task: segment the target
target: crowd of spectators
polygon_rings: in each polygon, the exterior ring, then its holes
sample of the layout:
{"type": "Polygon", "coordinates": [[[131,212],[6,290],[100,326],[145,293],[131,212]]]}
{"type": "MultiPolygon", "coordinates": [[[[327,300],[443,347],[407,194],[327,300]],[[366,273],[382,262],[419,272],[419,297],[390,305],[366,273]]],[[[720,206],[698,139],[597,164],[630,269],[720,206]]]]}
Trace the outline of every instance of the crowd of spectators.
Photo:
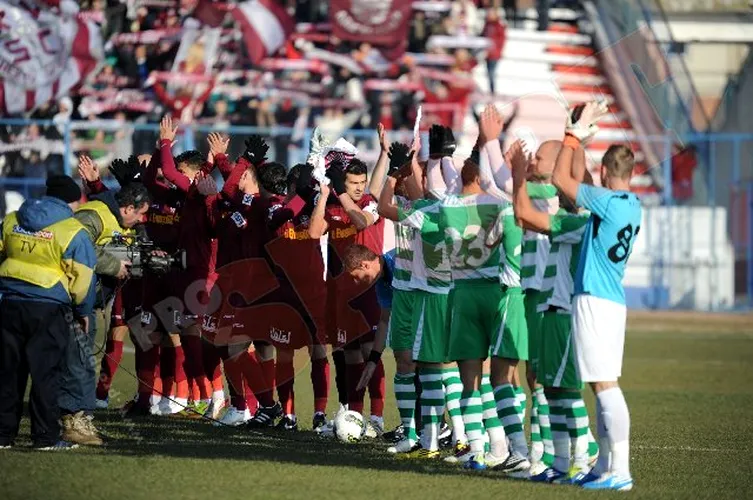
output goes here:
{"type": "MultiPolygon", "coordinates": [[[[51,125],[22,127],[13,125],[0,127],[0,146],[5,147],[0,163],[5,174],[18,177],[41,177],[63,171],[62,138],[69,121],[92,120],[92,126],[72,131],[72,151],[89,155],[103,165],[154,143],[155,133],[124,126],[128,124],[156,123],[167,111],[180,118],[184,125],[221,127],[242,126],[272,128],[281,131],[274,141],[278,156],[284,156],[287,146],[303,141],[302,130],[317,126],[334,136],[347,129],[373,130],[380,121],[389,130],[410,130],[419,103],[431,122],[457,127],[481,92],[470,73],[484,60],[491,75],[502,55],[505,40],[506,18],[517,20],[514,0],[431,0],[414,3],[406,54],[394,59],[369,44],[340,41],[329,31],[328,0],[287,0],[283,2],[297,23],[295,32],[278,52],[257,65],[250,64],[240,31],[229,18],[211,39],[193,15],[198,0],[80,0],[81,15],[100,24],[105,42],[105,59],[98,72],[69,97],[42,107],[26,117],[53,121],[51,125]],[[181,50],[187,30],[201,34],[185,50],[181,50]]],[[[495,92],[492,78],[488,87],[495,92]]]]}

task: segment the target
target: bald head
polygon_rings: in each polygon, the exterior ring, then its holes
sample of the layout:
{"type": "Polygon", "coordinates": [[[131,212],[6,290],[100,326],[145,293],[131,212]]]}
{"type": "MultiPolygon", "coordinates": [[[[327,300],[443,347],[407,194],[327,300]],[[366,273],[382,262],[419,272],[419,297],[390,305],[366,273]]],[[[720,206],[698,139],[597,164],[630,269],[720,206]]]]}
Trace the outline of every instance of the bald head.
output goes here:
{"type": "Polygon", "coordinates": [[[546,181],[550,179],[555,166],[556,160],[562,146],[562,142],[558,140],[550,140],[542,143],[538,149],[529,167],[529,173],[532,180],[546,181]]]}

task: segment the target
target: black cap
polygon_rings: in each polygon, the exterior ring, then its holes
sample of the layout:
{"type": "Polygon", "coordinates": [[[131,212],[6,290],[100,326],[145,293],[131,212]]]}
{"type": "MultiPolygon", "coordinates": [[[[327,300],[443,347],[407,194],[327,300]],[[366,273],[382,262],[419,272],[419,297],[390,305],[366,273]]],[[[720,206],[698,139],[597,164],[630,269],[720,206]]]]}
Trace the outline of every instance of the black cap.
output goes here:
{"type": "Polygon", "coordinates": [[[79,186],[70,176],[62,175],[56,175],[48,178],[46,182],[46,195],[48,196],[57,198],[67,203],[71,203],[80,200],[82,194],[79,186]]]}

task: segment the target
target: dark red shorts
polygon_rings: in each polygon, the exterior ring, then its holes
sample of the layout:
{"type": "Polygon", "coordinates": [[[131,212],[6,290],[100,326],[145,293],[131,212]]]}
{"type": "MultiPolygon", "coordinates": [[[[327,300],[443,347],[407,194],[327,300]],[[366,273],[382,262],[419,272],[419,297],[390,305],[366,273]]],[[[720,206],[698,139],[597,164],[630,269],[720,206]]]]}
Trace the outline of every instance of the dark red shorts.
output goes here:
{"type": "Polygon", "coordinates": [[[326,289],[320,275],[318,280],[295,280],[306,285],[294,287],[285,276],[278,276],[264,259],[247,259],[223,266],[219,271],[217,279],[209,295],[209,315],[205,317],[202,324],[205,337],[220,346],[240,344],[250,341],[261,341],[271,343],[280,348],[294,349],[326,343],[325,325],[326,289]]]}
{"type": "Polygon", "coordinates": [[[328,336],[329,342],[334,348],[341,348],[356,341],[365,342],[373,341],[378,323],[381,315],[381,309],[378,304],[374,285],[368,288],[355,284],[349,276],[343,275],[335,279],[328,281],[327,313],[328,336]]]}
{"type": "Polygon", "coordinates": [[[113,304],[111,311],[111,320],[110,327],[118,327],[127,326],[129,320],[140,315],[141,310],[142,288],[142,283],[140,279],[129,279],[120,287],[116,289],[113,304]]]}
{"type": "Polygon", "coordinates": [[[157,275],[147,274],[143,277],[141,320],[142,325],[150,330],[158,330],[164,333],[178,333],[180,321],[183,310],[183,297],[175,293],[175,283],[181,279],[179,272],[175,271],[164,275],[157,275]]]}

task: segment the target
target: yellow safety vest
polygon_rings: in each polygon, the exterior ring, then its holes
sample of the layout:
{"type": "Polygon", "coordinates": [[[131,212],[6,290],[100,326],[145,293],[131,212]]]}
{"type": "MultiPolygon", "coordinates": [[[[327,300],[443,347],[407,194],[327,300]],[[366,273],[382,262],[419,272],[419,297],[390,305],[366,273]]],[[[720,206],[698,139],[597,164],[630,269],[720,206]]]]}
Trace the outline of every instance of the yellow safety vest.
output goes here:
{"type": "Polygon", "coordinates": [[[102,232],[98,236],[95,245],[100,246],[111,243],[112,237],[120,235],[129,235],[130,231],[123,229],[120,225],[117,219],[113,214],[108,206],[103,202],[96,200],[81,205],[76,212],[90,210],[97,213],[103,224],[102,232]]]}
{"type": "Polygon", "coordinates": [[[72,217],[64,219],[36,232],[27,231],[18,224],[17,212],[12,212],[6,216],[3,222],[3,246],[7,258],[0,264],[0,277],[18,279],[46,289],[51,288],[60,282],[69,294],[69,279],[63,268],[62,259],[64,253],[71,241],[79,231],[84,229],[83,225],[72,217]]]}

